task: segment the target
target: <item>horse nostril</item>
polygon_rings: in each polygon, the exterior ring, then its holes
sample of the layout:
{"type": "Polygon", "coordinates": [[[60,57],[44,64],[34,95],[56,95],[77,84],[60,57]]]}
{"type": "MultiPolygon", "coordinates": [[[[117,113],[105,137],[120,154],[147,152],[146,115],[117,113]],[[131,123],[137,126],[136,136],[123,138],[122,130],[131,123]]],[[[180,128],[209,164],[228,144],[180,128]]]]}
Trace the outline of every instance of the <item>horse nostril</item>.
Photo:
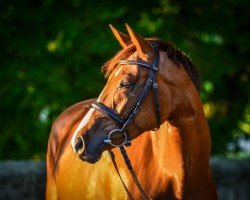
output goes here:
{"type": "Polygon", "coordinates": [[[75,150],[77,154],[81,154],[84,150],[85,149],[85,145],[84,140],[82,136],[80,136],[79,138],[78,136],[77,142],[75,144],[75,150]]]}

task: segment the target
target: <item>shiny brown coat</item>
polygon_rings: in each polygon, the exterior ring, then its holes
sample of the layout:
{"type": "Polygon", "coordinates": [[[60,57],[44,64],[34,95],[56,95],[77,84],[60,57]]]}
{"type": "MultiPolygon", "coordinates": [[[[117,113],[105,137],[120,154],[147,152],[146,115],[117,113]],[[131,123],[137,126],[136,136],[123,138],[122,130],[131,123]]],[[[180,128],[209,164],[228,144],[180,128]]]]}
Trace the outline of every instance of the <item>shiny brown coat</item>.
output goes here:
{"type": "MultiPolygon", "coordinates": [[[[176,199],[189,200],[216,200],[217,196],[209,164],[210,150],[210,136],[209,129],[197,89],[192,81],[185,68],[177,66],[168,53],[161,49],[159,68],[157,79],[159,86],[159,103],[161,111],[161,128],[156,131],[144,131],[155,124],[155,118],[152,106],[152,93],[150,92],[130,129],[132,144],[127,150],[130,159],[142,187],[148,196],[152,199],[167,199],[172,200],[176,199]]],[[[94,164],[83,162],[75,155],[70,145],[71,139],[82,119],[89,110],[88,105],[95,100],[89,100],[75,104],[64,111],[57,119],[53,125],[48,143],[47,160],[47,179],[46,200],[60,199],[64,200],[85,199],[129,199],[106,151],[104,151],[100,160],[94,164]]],[[[115,98],[117,94],[112,92],[116,89],[116,81],[122,79],[127,72],[141,77],[139,84],[143,85],[147,72],[135,66],[126,66],[122,69],[116,68],[111,69],[107,84],[98,99],[107,105],[110,105],[110,93],[114,94],[114,102],[120,102],[124,101],[122,105],[117,107],[118,112],[123,112],[123,107],[129,105],[130,98],[124,102],[125,96],[119,95],[115,98]]],[[[141,199],[140,195],[118,150],[113,148],[116,158],[118,167],[124,181],[135,199],[141,199]]],[[[128,58],[134,60],[138,57],[151,63],[152,57],[150,52],[146,54],[141,49],[149,48],[144,40],[127,27],[131,40],[137,51],[128,58]]],[[[96,110],[92,115],[87,126],[80,130],[78,134],[87,132],[96,125],[97,119],[102,119],[96,110]]],[[[112,130],[115,126],[104,120],[98,121],[100,129],[95,128],[97,133],[105,132],[107,127],[112,130]]],[[[116,37],[122,46],[127,49],[128,38],[120,33],[113,30],[116,37]]],[[[135,92],[135,97],[139,92],[135,92]]]]}

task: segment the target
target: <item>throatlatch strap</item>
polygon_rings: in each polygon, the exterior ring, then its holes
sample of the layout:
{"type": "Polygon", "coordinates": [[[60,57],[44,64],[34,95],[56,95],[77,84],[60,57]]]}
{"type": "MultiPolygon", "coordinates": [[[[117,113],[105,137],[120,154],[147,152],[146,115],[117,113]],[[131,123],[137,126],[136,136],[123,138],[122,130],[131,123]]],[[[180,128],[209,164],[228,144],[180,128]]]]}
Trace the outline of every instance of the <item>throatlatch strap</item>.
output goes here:
{"type": "Polygon", "coordinates": [[[153,130],[156,130],[160,128],[160,112],[158,98],[158,85],[155,80],[155,77],[153,77],[153,84],[152,82],[153,86],[154,106],[155,114],[157,122],[157,128],[153,130]]]}

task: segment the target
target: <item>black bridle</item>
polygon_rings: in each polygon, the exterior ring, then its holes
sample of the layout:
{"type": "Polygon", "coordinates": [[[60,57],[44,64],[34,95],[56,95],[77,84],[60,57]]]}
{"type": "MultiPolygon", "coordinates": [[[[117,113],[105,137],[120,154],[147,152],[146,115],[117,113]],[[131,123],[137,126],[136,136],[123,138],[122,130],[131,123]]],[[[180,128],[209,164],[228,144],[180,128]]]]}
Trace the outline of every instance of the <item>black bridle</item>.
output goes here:
{"type": "Polygon", "coordinates": [[[91,104],[91,107],[97,110],[102,113],[114,122],[119,128],[111,131],[108,136],[108,138],[103,142],[105,143],[113,146],[117,146],[124,145],[130,142],[128,139],[128,128],[131,123],[137,114],[142,104],[150,89],[151,88],[153,88],[154,102],[154,108],[157,121],[157,128],[159,128],[160,124],[160,117],[158,99],[158,84],[157,84],[155,79],[155,75],[158,69],[159,55],[159,51],[158,46],[156,43],[152,43],[154,50],[155,55],[154,56],[153,63],[151,64],[148,63],[143,61],[123,60],[120,61],[119,64],[124,65],[137,65],[141,67],[145,68],[149,70],[149,74],[146,82],[144,88],[143,88],[141,93],[137,98],[137,99],[134,104],[129,110],[126,116],[123,118],[117,114],[114,110],[100,102],[97,101],[91,104]],[[118,133],[125,135],[124,136],[124,140],[122,143],[118,144],[113,144],[111,139],[112,135],[118,133]]]}
{"type": "MultiPolygon", "coordinates": [[[[97,110],[106,116],[114,122],[118,127],[118,129],[113,130],[108,134],[108,138],[104,140],[104,143],[112,146],[119,147],[129,170],[137,186],[141,193],[142,199],[150,199],[146,195],[141,187],[132,167],[123,145],[130,146],[130,142],[128,139],[128,128],[137,114],[151,87],[153,89],[154,103],[154,107],[157,124],[156,129],[160,128],[160,116],[158,98],[158,85],[156,81],[155,75],[158,70],[159,58],[159,51],[157,43],[151,43],[154,50],[154,58],[152,64],[144,61],[122,60],[118,64],[125,65],[137,65],[141,67],[145,68],[149,70],[149,74],[141,93],[137,98],[133,106],[129,110],[126,116],[124,117],[119,116],[112,108],[108,107],[102,103],[97,101],[91,104],[91,107],[97,110]],[[119,144],[114,144],[112,141],[112,134],[124,134],[124,141],[119,144]]],[[[117,171],[121,179],[118,169],[116,165],[113,152],[110,151],[111,158],[117,171]]],[[[123,181],[122,182],[130,198],[133,199],[132,195],[130,193],[125,185],[123,181]]]]}

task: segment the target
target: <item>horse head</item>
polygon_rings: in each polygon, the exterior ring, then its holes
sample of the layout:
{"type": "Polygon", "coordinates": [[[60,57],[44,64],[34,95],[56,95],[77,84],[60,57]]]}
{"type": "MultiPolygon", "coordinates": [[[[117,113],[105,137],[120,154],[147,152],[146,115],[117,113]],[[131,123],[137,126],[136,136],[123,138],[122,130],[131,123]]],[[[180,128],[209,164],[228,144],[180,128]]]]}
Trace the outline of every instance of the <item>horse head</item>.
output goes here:
{"type": "Polygon", "coordinates": [[[175,117],[174,112],[179,109],[180,100],[183,96],[185,88],[197,86],[197,79],[192,81],[188,76],[196,75],[196,71],[187,72],[180,67],[177,67],[179,59],[183,59],[183,54],[178,51],[171,51],[172,45],[164,45],[159,39],[146,39],[136,33],[126,24],[128,35],[120,32],[111,26],[111,30],[123,49],[113,58],[105,64],[104,71],[107,78],[107,83],[95,103],[91,105],[89,110],[76,129],[71,140],[71,145],[76,155],[82,160],[91,163],[95,163],[101,158],[102,152],[120,145],[125,145],[146,131],[152,130],[158,128],[164,121],[175,117]],[[176,57],[174,63],[169,57],[176,57]]]}

